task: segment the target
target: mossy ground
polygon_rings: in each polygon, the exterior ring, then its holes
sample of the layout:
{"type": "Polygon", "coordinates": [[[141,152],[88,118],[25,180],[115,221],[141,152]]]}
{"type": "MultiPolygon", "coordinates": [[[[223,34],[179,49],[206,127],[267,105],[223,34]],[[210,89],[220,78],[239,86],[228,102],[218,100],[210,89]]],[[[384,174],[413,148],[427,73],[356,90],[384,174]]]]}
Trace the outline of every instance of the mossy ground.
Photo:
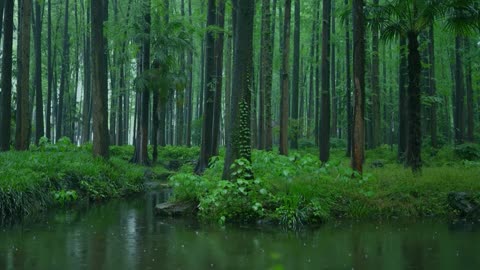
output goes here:
{"type": "Polygon", "coordinates": [[[252,164],[241,160],[236,164],[239,175],[251,168],[256,176],[254,181],[239,180],[235,182],[221,181],[221,172],[223,168],[222,158],[214,158],[211,163],[211,168],[201,177],[190,174],[191,167],[185,166],[180,173],[171,177],[170,181],[174,189],[174,199],[179,201],[192,200],[198,202],[200,218],[208,221],[229,222],[250,222],[267,221],[282,224],[289,227],[295,227],[305,224],[315,224],[338,218],[373,219],[414,218],[430,216],[442,218],[454,216],[453,210],[447,204],[447,193],[454,191],[464,191],[480,195],[480,162],[463,160],[461,153],[451,148],[424,151],[424,167],[421,175],[413,175],[411,171],[397,162],[396,150],[386,146],[367,152],[364,175],[353,177],[354,173],[349,167],[349,159],[345,157],[344,150],[333,150],[331,161],[323,165],[318,161],[317,150],[313,148],[295,152],[288,157],[261,151],[254,151],[252,164]]]}

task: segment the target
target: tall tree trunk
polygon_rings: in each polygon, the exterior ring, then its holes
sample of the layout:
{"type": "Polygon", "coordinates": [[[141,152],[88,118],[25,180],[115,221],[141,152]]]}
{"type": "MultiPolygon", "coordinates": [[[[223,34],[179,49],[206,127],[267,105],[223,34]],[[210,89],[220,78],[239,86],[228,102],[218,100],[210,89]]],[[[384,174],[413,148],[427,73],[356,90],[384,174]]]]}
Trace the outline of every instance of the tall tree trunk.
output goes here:
{"type": "Polygon", "coordinates": [[[330,150],[331,107],[330,92],[330,58],[331,48],[330,44],[331,18],[331,0],[323,0],[322,37],[322,61],[321,65],[322,73],[321,113],[320,122],[320,138],[319,142],[320,150],[320,160],[324,163],[329,160],[330,150]]]}
{"type": "MultiPolygon", "coordinates": [[[[137,96],[141,100],[136,104],[140,106],[137,113],[137,125],[134,155],[132,161],[133,163],[146,165],[150,163],[148,155],[148,131],[149,115],[150,93],[149,89],[142,89],[141,93],[137,96]]],[[[151,4],[150,0],[144,0],[142,3],[143,7],[144,23],[143,27],[144,37],[141,44],[140,61],[140,74],[147,72],[150,68],[150,53],[151,43],[150,39],[151,29],[151,4]]]]}
{"type": "MultiPolygon", "coordinates": [[[[435,46],[434,31],[434,27],[435,26],[431,25],[429,31],[429,41],[430,41],[428,46],[430,67],[429,70],[429,93],[431,97],[436,97],[436,85],[435,66],[436,68],[435,59],[435,46]]],[[[438,146],[437,129],[437,103],[433,102],[430,108],[430,118],[429,124],[430,130],[431,146],[435,148],[438,146]]]]}
{"type": "Polygon", "coordinates": [[[421,60],[419,50],[418,33],[414,32],[408,32],[408,72],[409,81],[408,90],[408,126],[407,149],[407,165],[411,167],[414,173],[420,173],[422,164],[421,157],[421,145],[422,141],[421,126],[421,92],[420,87],[421,65],[421,60]]]}
{"type": "Polygon", "coordinates": [[[335,5],[335,1],[332,1],[331,4],[332,9],[331,24],[331,33],[333,37],[331,40],[331,58],[330,56],[331,62],[331,77],[330,75],[331,83],[331,97],[332,103],[331,110],[332,108],[331,127],[331,136],[336,138],[338,135],[338,101],[339,99],[336,88],[336,80],[337,76],[336,63],[336,22],[335,5]]]}
{"type": "Polygon", "coordinates": [[[46,119],[45,123],[46,127],[46,136],[51,140],[53,139],[53,135],[51,129],[52,96],[53,84],[53,67],[52,44],[52,16],[51,12],[52,8],[51,5],[52,0],[48,0],[47,21],[47,59],[48,57],[47,64],[47,96],[46,115],[46,119]]]}
{"type": "Polygon", "coordinates": [[[364,117],[365,113],[365,29],[364,0],[353,0],[353,33],[354,55],[353,65],[354,67],[353,75],[354,81],[354,126],[353,133],[352,156],[352,168],[359,173],[363,173],[363,167],[365,147],[365,121],[364,117]]]}
{"type": "MultiPolygon", "coordinates": [[[[321,99],[320,84],[321,80],[320,57],[321,56],[320,49],[320,28],[315,33],[316,37],[315,40],[317,41],[315,45],[316,46],[315,67],[315,74],[316,78],[315,83],[315,121],[315,141],[316,147],[320,145],[319,139],[320,141],[320,109],[321,99]]],[[[322,1],[318,0],[316,4],[317,4],[317,12],[316,16],[317,20],[320,20],[320,7],[322,1]]],[[[318,25],[322,25],[319,22],[318,25]]]]}
{"type": "MultiPolygon", "coordinates": [[[[307,138],[311,133],[310,127],[313,120],[314,122],[314,115],[315,87],[314,83],[315,79],[315,66],[318,64],[314,62],[315,58],[316,50],[316,42],[317,44],[316,35],[318,22],[318,18],[314,17],[312,21],[312,25],[311,42],[310,50],[309,85],[309,91],[307,109],[307,116],[308,120],[307,131],[307,138]]],[[[316,17],[317,11],[318,5],[314,4],[314,13],[316,17]]],[[[319,0],[314,0],[317,1],[319,0]]]]}
{"type": "MultiPolygon", "coordinates": [[[[214,113],[216,90],[217,78],[216,78],[215,41],[214,33],[211,31],[207,31],[206,36],[205,68],[205,92],[203,117],[202,134],[200,157],[195,170],[196,174],[202,174],[208,166],[209,159],[213,156],[213,143],[214,145],[213,136],[214,113]]],[[[208,0],[207,17],[207,28],[214,27],[216,26],[216,0],[208,0]]]]}
{"type": "Polygon", "coordinates": [[[455,42],[455,95],[454,126],[455,144],[462,144],[464,141],[465,119],[464,114],[465,92],[464,77],[463,70],[462,49],[463,51],[462,37],[456,35],[455,42]]]}
{"type": "Polygon", "coordinates": [[[266,79],[265,98],[265,150],[270,151],[273,149],[273,133],[272,129],[273,123],[272,116],[272,91],[273,69],[274,48],[275,40],[276,16],[277,0],[273,0],[272,12],[271,33],[271,42],[270,40],[271,48],[269,54],[267,67],[264,67],[263,71],[267,77],[266,79]]]}
{"type": "Polygon", "coordinates": [[[3,26],[4,22],[3,19],[5,4],[6,0],[0,0],[0,41],[1,43],[2,36],[3,26]]]}
{"type": "Polygon", "coordinates": [[[408,132],[408,114],[409,106],[408,106],[407,81],[408,80],[407,73],[408,69],[407,68],[408,63],[406,55],[406,51],[407,41],[405,37],[400,37],[400,48],[399,52],[400,56],[399,71],[399,128],[398,153],[398,158],[399,162],[404,162],[406,159],[407,142],[408,132]]]}
{"type": "Polygon", "coordinates": [[[285,0],[284,20],[283,27],[283,47],[281,79],[281,94],[280,117],[280,154],[288,156],[288,124],[289,102],[289,62],[290,40],[290,32],[291,10],[291,0],[285,0]]]}
{"type": "Polygon", "coordinates": [[[0,119],[0,151],[8,151],[10,148],[11,126],[11,120],[12,82],[12,68],[13,36],[14,4],[14,0],[6,0],[5,5],[5,15],[3,23],[4,25],[4,34],[2,54],[1,86],[2,90],[1,94],[0,119]]]}
{"type": "Polygon", "coordinates": [[[466,66],[466,86],[467,108],[467,133],[466,140],[470,142],[474,142],[474,131],[475,127],[474,122],[474,99],[472,73],[472,59],[471,42],[469,38],[465,38],[465,51],[469,57],[465,60],[467,61],[466,66]]]}
{"type": "Polygon", "coordinates": [[[36,100],[35,105],[36,106],[35,115],[36,126],[35,133],[35,143],[38,145],[40,138],[44,136],[43,107],[42,79],[41,47],[42,18],[40,2],[36,1],[35,4],[35,16],[34,35],[35,57],[35,96],[36,100]]]}
{"type": "Polygon", "coordinates": [[[108,17],[108,0],[91,0],[91,15],[92,21],[91,26],[92,44],[95,44],[92,49],[92,69],[93,123],[93,155],[98,157],[107,158],[109,157],[109,142],[108,119],[108,98],[107,57],[107,42],[103,27],[108,17]]]}
{"type": "Polygon", "coordinates": [[[300,130],[299,115],[299,94],[300,62],[300,31],[301,27],[300,22],[300,0],[295,0],[294,25],[295,25],[294,32],[294,38],[293,61],[293,66],[292,89],[292,118],[294,121],[294,127],[292,136],[291,146],[294,150],[298,148],[298,139],[300,130]]]}
{"type": "MultiPolygon", "coordinates": [[[[91,125],[92,107],[91,109],[92,101],[92,97],[91,93],[92,83],[91,58],[91,35],[88,28],[84,30],[84,53],[83,57],[84,73],[84,94],[82,120],[82,143],[90,142],[91,134],[91,125]]],[[[90,16],[91,8],[88,4],[86,14],[86,23],[89,24],[91,20],[90,16]]]]}
{"type": "Polygon", "coordinates": [[[221,108],[222,98],[223,61],[224,45],[224,32],[223,32],[225,24],[225,0],[218,0],[217,4],[216,21],[216,25],[219,29],[223,29],[217,35],[215,41],[215,47],[214,51],[215,55],[215,73],[216,81],[215,85],[216,87],[215,92],[213,118],[212,148],[212,155],[219,155],[220,130],[222,107],[221,108]]]}
{"type": "MultiPolygon", "coordinates": [[[[372,140],[371,145],[373,149],[380,146],[382,138],[381,117],[381,112],[380,97],[381,93],[380,86],[380,74],[379,67],[380,69],[379,56],[379,32],[378,28],[374,27],[372,31],[372,71],[371,75],[372,95],[372,117],[373,115],[372,124],[372,140]]],[[[376,7],[379,3],[379,0],[374,0],[373,3],[376,7]]]]}
{"type": "MultiPolygon", "coordinates": [[[[352,139],[353,131],[353,114],[351,98],[352,96],[352,90],[351,67],[351,52],[350,27],[350,19],[348,16],[345,20],[345,50],[346,50],[345,54],[346,84],[346,94],[345,92],[346,99],[347,121],[347,145],[346,156],[351,158],[352,152],[352,143],[353,137],[352,139]]],[[[345,0],[345,6],[349,7],[349,0],[345,0]]]]}
{"type": "Polygon", "coordinates": [[[259,130],[258,134],[259,140],[258,149],[265,149],[266,139],[265,133],[266,131],[266,112],[265,103],[267,102],[266,97],[267,87],[269,87],[271,92],[272,83],[271,79],[272,75],[272,68],[269,64],[269,59],[272,49],[271,24],[271,0],[262,0],[262,13],[261,36],[261,42],[260,63],[262,68],[260,68],[260,85],[259,94],[260,98],[259,107],[259,130]]]}
{"type": "MultiPolygon", "coordinates": [[[[187,106],[186,129],[186,143],[187,147],[191,147],[191,136],[192,136],[191,132],[193,112],[193,53],[191,50],[188,54],[187,65],[189,70],[188,71],[187,94],[187,106]]],[[[190,24],[192,24],[192,0],[188,0],[188,11],[190,24]]]]}
{"type": "Polygon", "coordinates": [[[19,9],[20,14],[19,21],[19,49],[17,57],[18,70],[17,97],[16,127],[15,144],[15,149],[21,151],[28,150],[30,141],[30,124],[29,94],[30,72],[30,45],[31,31],[32,1],[30,0],[22,0],[19,9]]]}
{"type": "Polygon", "coordinates": [[[65,0],[64,25],[63,48],[63,52],[62,67],[59,92],[57,112],[56,127],[56,141],[61,138],[64,134],[64,126],[65,128],[64,119],[64,96],[66,91],[68,91],[69,69],[69,60],[70,56],[69,51],[69,34],[68,30],[69,16],[69,0],[65,0]]]}
{"type": "Polygon", "coordinates": [[[223,179],[231,179],[235,177],[232,173],[231,166],[236,159],[243,158],[251,161],[251,142],[250,125],[251,103],[251,97],[252,87],[251,80],[253,76],[252,72],[253,60],[253,35],[255,0],[243,0],[240,6],[236,0],[233,5],[234,12],[237,12],[236,19],[237,20],[234,35],[235,44],[234,55],[234,66],[232,100],[232,108],[231,115],[232,131],[227,139],[227,145],[224,166],[223,179]]]}

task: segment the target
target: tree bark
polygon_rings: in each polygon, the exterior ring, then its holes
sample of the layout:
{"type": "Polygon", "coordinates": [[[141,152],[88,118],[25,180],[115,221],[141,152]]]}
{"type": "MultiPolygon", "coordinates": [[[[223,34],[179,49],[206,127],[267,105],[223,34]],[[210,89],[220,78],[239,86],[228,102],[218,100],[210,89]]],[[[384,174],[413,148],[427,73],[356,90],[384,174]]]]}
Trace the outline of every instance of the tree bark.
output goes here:
{"type": "Polygon", "coordinates": [[[30,141],[30,117],[29,100],[30,66],[30,49],[31,31],[32,1],[30,0],[22,0],[19,9],[20,14],[19,21],[19,49],[17,57],[18,71],[17,82],[17,101],[16,124],[15,146],[16,150],[21,151],[28,150],[30,141]]]}
{"type": "Polygon", "coordinates": [[[320,153],[320,160],[324,163],[329,160],[330,150],[331,107],[330,94],[330,59],[331,47],[330,42],[331,20],[331,0],[323,0],[322,37],[322,61],[321,65],[322,73],[321,113],[320,122],[320,137],[319,141],[320,153]]]}
{"type": "Polygon", "coordinates": [[[464,114],[465,92],[464,77],[463,70],[462,49],[463,51],[462,37],[456,35],[455,42],[455,97],[454,124],[454,128],[455,144],[462,144],[464,141],[465,119],[464,114]]]}
{"type": "Polygon", "coordinates": [[[232,175],[231,166],[236,159],[243,158],[251,161],[251,139],[250,124],[251,104],[253,53],[253,35],[255,0],[243,0],[240,6],[236,0],[233,6],[233,12],[237,12],[236,17],[237,22],[235,27],[234,38],[235,42],[234,57],[233,89],[232,94],[232,108],[231,115],[232,131],[227,139],[227,144],[223,175],[223,179],[232,179],[232,175]]]}
{"type": "Polygon", "coordinates": [[[283,45],[281,77],[281,91],[280,114],[280,154],[288,156],[288,125],[289,103],[289,62],[290,40],[290,32],[291,10],[291,0],[285,0],[284,20],[283,27],[283,45]]]}
{"type": "Polygon", "coordinates": [[[414,32],[409,32],[407,36],[408,40],[408,75],[409,79],[408,92],[408,126],[407,149],[407,165],[411,168],[414,173],[420,173],[422,164],[421,157],[421,145],[422,141],[421,124],[421,92],[420,88],[421,66],[421,59],[419,50],[418,33],[414,32]]]}
{"type": "Polygon", "coordinates": [[[36,106],[35,115],[36,126],[35,129],[35,143],[38,145],[40,138],[44,136],[43,107],[42,76],[41,78],[42,73],[41,52],[41,42],[42,22],[41,5],[37,0],[35,3],[35,16],[34,35],[35,57],[35,96],[36,100],[35,105],[36,106]]]}
{"type": "Polygon", "coordinates": [[[97,157],[108,158],[109,156],[109,142],[108,119],[108,101],[107,56],[107,42],[103,26],[108,16],[108,0],[91,0],[91,15],[92,21],[91,26],[92,44],[96,44],[92,48],[92,69],[93,123],[93,155],[97,157]]]}
{"type": "Polygon", "coordinates": [[[272,12],[271,35],[271,48],[268,61],[268,64],[264,72],[268,72],[267,75],[270,74],[267,78],[265,92],[265,150],[270,152],[273,148],[273,121],[272,116],[273,118],[272,111],[272,89],[273,67],[274,50],[275,38],[276,18],[277,0],[273,0],[272,12]]]}
{"type": "Polygon", "coordinates": [[[69,60],[70,56],[69,49],[69,34],[68,30],[69,16],[69,0],[65,0],[64,25],[63,48],[63,54],[61,75],[59,92],[58,101],[57,113],[56,126],[56,141],[61,138],[64,134],[64,130],[65,126],[64,121],[64,97],[65,93],[68,89],[69,73],[69,60]]]}
{"type": "Polygon", "coordinates": [[[2,54],[2,61],[1,84],[2,92],[0,112],[0,151],[8,151],[10,148],[11,126],[11,116],[12,86],[12,78],[13,36],[14,4],[14,0],[6,0],[5,4],[4,30],[4,34],[2,54]]]}
{"type": "MultiPolygon", "coordinates": [[[[372,117],[373,115],[372,124],[372,137],[371,147],[374,148],[380,146],[382,138],[381,117],[381,112],[380,97],[381,93],[380,86],[380,76],[379,47],[379,31],[377,27],[373,27],[372,34],[372,71],[371,75],[372,95],[372,117]]],[[[375,7],[379,4],[379,0],[374,0],[373,3],[375,7]]]]}
{"type": "Polygon", "coordinates": [[[299,114],[299,94],[300,66],[300,31],[301,27],[300,22],[300,0],[295,0],[294,23],[295,26],[294,31],[294,37],[293,60],[293,66],[292,89],[292,118],[294,123],[293,128],[293,134],[290,135],[292,139],[291,144],[292,149],[298,149],[298,139],[300,131],[299,114]]]}
{"type": "MultiPolygon", "coordinates": [[[[429,30],[429,41],[430,41],[428,46],[430,67],[429,70],[429,93],[431,97],[436,97],[436,83],[435,66],[436,68],[435,59],[435,47],[434,30],[434,26],[432,25],[429,30]]],[[[437,102],[432,102],[430,109],[430,118],[429,124],[430,130],[431,146],[435,148],[438,146],[437,125],[437,102]]]]}
{"type": "Polygon", "coordinates": [[[364,0],[353,0],[353,33],[354,55],[354,69],[353,73],[354,81],[354,125],[353,134],[352,157],[352,168],[359,173],[363,173],[363,167],[365,147],[365,121],[364,117],[365,111],[365,29],[364,0]]]}
{"type": "Polygon", "coordinates": [[[407,41],[405,37],[400,37],[400,45],[399,52],[400,56],[399,71],[399,128],[398,153],[398,160],[403,163],[406,159],[407,142],[408,132],[408,96],[406,87],[408,78],[407,75],[407,67],[408,63],[406,55],[406,51],[407,41]]]}
{"type": "MultiPolygon", "coordinates": [[[[346,156],[351,158],[352,152],[353,118],[352,101],[351,103],[352,91],[351,66],[351,52],[350,27],[350,19],[348,16],[345,20],[345,50],[346,50],[345,54],[346,84],[346,94],[345,92],[346,99],[347,121],[347,145],[346,156]]],[[[349,0],[345,0],[345,6],[349,7],[349,0]]]]}

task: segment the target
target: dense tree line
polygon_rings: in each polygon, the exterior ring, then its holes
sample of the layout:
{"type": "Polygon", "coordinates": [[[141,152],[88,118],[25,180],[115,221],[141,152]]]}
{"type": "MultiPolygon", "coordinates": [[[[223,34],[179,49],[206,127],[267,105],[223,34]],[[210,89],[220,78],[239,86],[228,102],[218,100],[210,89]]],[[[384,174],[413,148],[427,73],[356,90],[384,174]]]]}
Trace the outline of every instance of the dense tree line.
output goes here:
{"type": "Polygon", "coordinates": [[[479,113],[480,4],[473,0],[261,0],[205,0],[201,1],[183,0],[1,0],[0,5],[1,35],[0,150],[27,150],[30,144],[40,144],[43,136],[54,142],[65,136],[78,145],[93,141],[93,155],[109,158],[109,144],[136,146],[132,162],[148,165],[158,160],[157,148],[167,145],[200,145],[201,152],[195,172],[203,173],[212,157],[219,155],[221,146],[226,146],[224,177],[231,178],[231,163],[240,158],[250,160],[252,147],[272,151],[278,146],[280,154],[288,155],[290,150],[317,146],[321,162],[328,162],[331,147],[344,146],[354,169],[362,173],[365,149],[388,145],[398,147],[398,160],[420,173],[422,165],[421,151],[424,146],[436,148],[444,145],[478,141],[479,133],[475,126],[479,113]],[[149,156],[148,145],[153,145],[153,156],[149,156]]]}

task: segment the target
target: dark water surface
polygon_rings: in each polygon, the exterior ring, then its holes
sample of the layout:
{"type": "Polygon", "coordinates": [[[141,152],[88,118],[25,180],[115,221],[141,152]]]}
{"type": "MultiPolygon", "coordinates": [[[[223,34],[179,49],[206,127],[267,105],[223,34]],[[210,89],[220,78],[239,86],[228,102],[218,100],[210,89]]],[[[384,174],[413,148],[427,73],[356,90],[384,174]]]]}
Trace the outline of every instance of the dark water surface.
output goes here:
{"type": "Polygon", "coordinates": [[[160,218],[153,215],[153,204],[164,199],[162,193],[151,193],[142,198],[115,201],[80,211],[67,212],[57,211],[48,215],[39,222],[0,228],[0,270],[23,269],[43,270],[66,269],[106,269],[111,270],[134,269],[349,269],[393,269],[480,269],[480,225],[454,225],[442,222],[429,221],[415,222],[365,223],[346,222],[328,224],[316,229],[305,229],[297,232],[285,231],[279,228],[255,227],[251,228],[207,226],[191,221],[160,218]]]}

